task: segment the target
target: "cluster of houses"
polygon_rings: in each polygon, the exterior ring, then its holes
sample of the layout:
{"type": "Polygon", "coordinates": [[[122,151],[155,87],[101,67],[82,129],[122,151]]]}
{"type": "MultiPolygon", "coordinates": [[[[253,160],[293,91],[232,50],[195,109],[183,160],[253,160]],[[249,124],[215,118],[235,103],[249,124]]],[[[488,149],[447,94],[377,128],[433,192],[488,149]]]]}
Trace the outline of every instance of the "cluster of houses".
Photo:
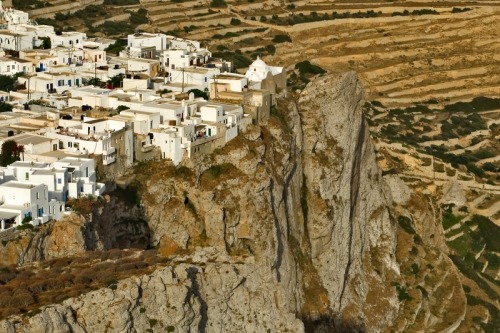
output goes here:
{"type": "Polygon", "coordinates": [[[268,66],[260,57],[252,63],[245,74],[232,73],[231,62],[213,58],[211,52],[198,42],[158,33],[137,33],[128,35],[124,49],[116,55],[105,50],[116,42],[106,38],[89,38],[83,32],[59,32],[50,26],[38,25],[30,20],[27,13],[9,8],[3,8],[0,4],[0,75],[17,76],[16,91],[0,91],[0,101],[13,105],[14,111],[0,113],[0,145],[11,139],[25,148],[21,160],[0,170],[0,217],[2,229],[28,221],[35,224],[61,218],[67,198],[83,195],[101,195],[105,185],[97,182],[96,174],[118,175],[135,162],[153,159],[170,159],[176,166],[184,159],[212,152],[234,138],[248,125],[266,121],[279,93],[286,90],[286,71],[281,67],[268,66]],[[200,92],[209,96],[208,100],[200,97],[200,92]]]}

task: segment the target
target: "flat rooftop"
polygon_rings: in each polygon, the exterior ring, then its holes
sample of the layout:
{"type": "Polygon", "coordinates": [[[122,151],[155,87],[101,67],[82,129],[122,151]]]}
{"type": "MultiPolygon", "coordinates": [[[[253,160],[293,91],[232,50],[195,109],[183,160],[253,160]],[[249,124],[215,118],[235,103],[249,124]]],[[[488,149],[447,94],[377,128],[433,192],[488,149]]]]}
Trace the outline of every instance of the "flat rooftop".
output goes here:
{"type": "Polygon", "coordinates": [[[1,187],[5,187],[23,189],[31,189],[37,187],[43,186],[43,184],[39,184],[37,185],[30,183],[24,183],[16,181],[8,181],[8,182],[1,184],[0,185],[1,187]]]}
{"type": "Polygon", "coordinates": [[[53,141],[54,139],[49,138],[42,136],[31,134],[26,133],[24,134],[17,135],[12,137],[12,140],[16,141],[18,144],[27,145],[31,144],[35,145],[47,142],[53,141]]]}
{"type": "Polygon", "coordinates": [[[9,165],[9,167],[13,166],[17,167],[21,167],[38,168],[43,168],[49,166],[45,163],[31,162],[17,161],[9,165]]]}
{"type": "Polygon", "coordinates": [[[129,62],[134,62],[151,63],[158,63],[161,61],[152,59],[135,58],[132,58],[127,60],[129,60],[129,62]]]}
{"type": "Polygon", "coordinates": [[[82,124],[94,124],[102,122],[104,122],[107,120],[105,119],[96,119],[94,120],[86,121],[82,124]]]}
{"type": "Polygon", "coordinates": [[[70,157],[66,157],[56,162],[67,163],[72,166],[80,166],[87,161],[84,161],[79,158],[70,157]]]}
{"type": "Polygon", "coordinates": [[[72,157],[73,158],[77,157],[82,158],[88,158],[88,154],[82,154],[72,153],[71,151],[61,150],[54,150],[56,151],[52,151],[41,154],[39,155],[43,156],[55,158],[59,160],[63,160],[68,157],[72,157]]]}
{"type": "Polygon", "coordinates": [[[215,81],[216,80],[240,80],[246,76],[242,75],[237,75],[223,74],[219,74],[221,75],[216,75],[211,78],[211,80],[215,81]]]}
{"type": "Polygon", "coordinates": [[[187,67],[183,69],[185,70],[184,71],[189,73],[193,73],[204,74],[212,70],[211,68],[201,67],[187,67]]]}
{"type": "Polygon", "coordinates": [[[131,116],[133,116],[133,114],[152,115],[158,115],[159,113],[160,112],[148,111],[141,111],[139,110],[130,109],[126,110],[122,111],[121,110],[120,115],[131,116]]]}
{"type": "MultiPolygon", "coordinates": [[[[45,170],[35,170],[33,173],[33,175],[53,175],[55,172],[55,170],[43,169],[45,170]]],[[[59,171],[61,171],[60,168],[59,171]]]]}

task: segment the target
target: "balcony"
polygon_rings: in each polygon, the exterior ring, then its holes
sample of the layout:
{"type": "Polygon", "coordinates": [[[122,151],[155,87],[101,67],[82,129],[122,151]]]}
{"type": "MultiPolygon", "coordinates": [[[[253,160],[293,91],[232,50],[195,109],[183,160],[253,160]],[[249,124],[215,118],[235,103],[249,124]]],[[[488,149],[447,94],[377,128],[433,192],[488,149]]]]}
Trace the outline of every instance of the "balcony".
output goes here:
{"type": "Polygon", "coordinates": [[[141,152],[145,153],[148,152],[149,152],[153,150],[155,146],[150,144],[146,145],[145,145],[141,147],[141,152]]]}
{"type": "Polygon", "coordinates": [[[105,184],[103,183],[96,183],[96,187],[94,193],[94,195],[99,196],[103,194],[105,190],[105,184]]]}
{"type": "Polygon", "coordinates": [[[112,156],[108,155],[104,156],[103,154],[103,165],[109,165],[115,162],[116,162],[116,156],[114,155],[112,156]]]}
{"type": "Polygon", "coordinates": [[[116,152],[116,148],[114,147],[109,147],[109,148],[104,150],[103,153],[103,155],[110,155],[115,153],[116,152]]]}

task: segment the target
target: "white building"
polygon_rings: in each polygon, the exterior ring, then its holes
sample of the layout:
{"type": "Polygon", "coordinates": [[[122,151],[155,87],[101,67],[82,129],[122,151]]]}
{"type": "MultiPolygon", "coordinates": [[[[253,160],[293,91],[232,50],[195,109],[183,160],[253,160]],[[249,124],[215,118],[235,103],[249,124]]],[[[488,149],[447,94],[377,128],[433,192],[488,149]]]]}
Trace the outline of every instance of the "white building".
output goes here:
{"type": "Polygon", "coordinates": [[[59,125],[61,128],[45,133],[47,137],[59,140],[59,149],[73,149],[93,155],[102,155],[102,159],[103,165],[109,165],[116,162],[118,156],[123,158],[126,166],[132,165],[133,159],[133,135],[132,130],[127,128],[125,122],[111,119],[95,119],[85,117],[82,123],[73,120],[67,121],[59,119],[59,125]]]}
{"type": "Polygon", "coordinates": [[[59,219],[65,211],[65,201],[70,197],[76,198],[83,195],[93,195],[97,196],[103,194],[105,187],[103,183],[97,183],[93,159],[66,157],[52,164],[29,162],[16,162],[5,168],[0,168],[0,211],[1,231],[8,227],[17,226],[27,222],[37,225],[52,219],[59,219]]]}
{"type": "Polygon", "coordinates": [[[29,16],[27,12],[25,12],[11,8],[4,9],[2,5],[2,2],[0,0],[0,20],[2,20],[8,23],[17,24],[24,24],[29,23],[29,16]]]}
{"type": "Polygon", "coordinates": [[[282,67],[269,66],[263,61],[258,57],[249,67],[245,75],[248,79],[249,83],[248,84],[250,89],[264,89],[269,91],[272,95],[273,105],[275,102],[275,96],[279,88],[280,89],[286,89],[286,70],[282,67]]]}
{"type": "Polygon", "coordinates": [[[150,77],[155,77],[160,70],[160,64],[159,60],[147,59],[132,58],[128,60],[128,71],[134,74],[144,74],[150,77]]]}
{"type": "Polygon", "coordinates": [[[30,35],[26,33],[18,33],[12,32],[8,30],[0,30],[0,48],[8,50],[13,50],[17,51],[28,50],[33,49],[37,44],[37,38],[30,35]]]}
{"type": "Polygon", "coordinates": [[[0,75],[7,75],[12,76],[18,73],[22,73],[27,74],[35,72],[34,65],[29,61],[17,58],[11,57],[0,57],[0,75]]]}
{"type": "Polygon", "coordinates": [[[47,185],[48,193],[48,200],[56,200],[65,202],[68,198],[68,171],[64,168],[59,168],[57,169],[46,163],[30,162],[18,161],[7,166],[7,170],[12,170],[15,180],[22,183],[43,184],[47,185]]]}
{"type": "Polygon", "coordinates": [[[47,35],[51,39],[51,44],[53,48],[59,46],[73,48],[83,48],[84,43],[84,39],[86,39],[86,34],[81,32],[77,32],[71,31],[73,32],[51,33],[47,35]]]}
{"type": "MultiPolygon", "coordinates": [[[[33,37],[39,38],[48,37],[48,34],[54,33],[54,26],[44,25],[21,24],[8,24],[8,30],[15,33],[24,33],[33,37]]],[[[43,44],[37,42],[37,46],[43,44]]]]}
{"type": "Polygon", "coordinates": [[[172,69],[169,70],[169,75],[166,79],[166,84],[164,85],[167,89],[178,92],[186,92],[192,89],[196,89],[208,92],[211,78],[219,73],[219,69],[214,67],[211,68],[207,67],[195,67],[193,66],[191,67],[172,69]]]}
{"type": "Polygon", "coordinates": [[[57,55],[50,54],[50,50],[24,50],[26,51],[21,51],[19,56],[21,59],[29,61],[34,64],[38,71],[45,71],[47,68],[57,64],[58,59],[57,55]]]}
{"type": "Polygon", "coordinates": [[[48,186],[44,184],[38,184],[26,183],[15,181],[9,181],[0,185],[0,197],[3,203],[0,207],[0,211],[1,227],[3,231],[6,227],[6,220],[12,222],[16,225],[21,225],[25,218],[29,219],[33,225],[44,223],[51,219],[57,219],[61,217],[64,211],[64,203],[56,200],[49,200],[48,195],[48,186]]]}
{"type": "Polygon", "coordinates": [[[169,36],[160,33],[156,34],[141,32],[143,33],[137,33],[128,35],[128,42],[127,44],[129,48],[138,48],[146,46],[150,47],[154,47],[157,51],[167,49],[169,36]]]}
{"type": "Polygon", "coordinates": [[[124,110],[126,111],[121,111],[119,116],[112,117],[112,119],[121,119],[130,123],[131,127],[136,134],[148,134],[151,130],[159,127],[161,118],[160,113],[156,112],[148,112],[136,110],[124,110]]]}
{"type": "Polygon", "coordinates": [[[81,74],[72,72],[65,71],[63,72],[39,72],[36,76],[28,77],[20,77],[18,80],[20,84],[25,84],[26,88],[31,92],[52,93],[58,92],[60,93],[64,91],[69,89],[74,86],[80,86],[82,83],[82,79],[81,74]]]}
{"type": "Polygon", "coordinates": [[[97,183],[94,163],[94,159],[75,158],[67,157],[53,163],[53,167],[56,169],[67,169],[68,181],[68,197],[76,198],[85,195],[91,195],[100,196],[104,191],[105,185],[101,183],[97,183]]]}

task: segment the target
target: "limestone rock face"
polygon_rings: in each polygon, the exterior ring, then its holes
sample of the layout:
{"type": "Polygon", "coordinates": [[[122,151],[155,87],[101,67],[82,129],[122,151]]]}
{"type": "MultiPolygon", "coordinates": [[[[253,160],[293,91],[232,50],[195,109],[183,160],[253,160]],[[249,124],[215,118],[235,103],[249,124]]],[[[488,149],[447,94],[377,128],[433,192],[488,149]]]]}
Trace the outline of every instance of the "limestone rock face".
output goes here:
{"type": "MultiPolygon", "coordinates": [[[[363,89],[354,73],[323,76],[307,86],[298,100],[282,101],[265,126],[249,126],[247,131],[210,156],[183,162],[182,166],[174,168],[167,162],[156,163],[153,170],[142,169],[141,208],[105,206],[93,214],[92,224],[84,228],[82,240],[75,242],[85,249],[103,249],[118,245],[129,246],[144,241],[172,260],[151,274],[122,280],[115,288],[104,288],[45,308],[30,318],[13,318],[0,322],[0,330],[6,332],[144,332],[148,330],[174,332],[321,332],[353,331],[382,332],[391,327],[398,331],[406,331],[408,323],[391,324],[402,312],[393,282],[401,281],[399,264],[396,257],[397,243],[396,215],[410,213],[394,204],[390,186],[385,183],[377,166],[373,149],[361,109],[363,89]],[[129,224],[119,227],[117,221],[126,221],[126,215],[144,219],[148,223],[134,231],[129,224]]],[[[61,241],[52,240],[42,247],[55,255],[61,253],[70,246],[61,241]]],[[[403,189],[405,197],[396,200],[399,205],[409,200],[407,189],[403,189]]],[[[399,250],[403,260],[410,249],[399,250]]],[[[423,218],[430,213],[423,212],[417,218],[423,218]]]]}
{"type": "Polygon", "coordinates": [[[308,209],[307,228],[313,262],[326,289],[332,309],[357,322],[360,318],[372,330],[381,329],[391,321],[396,302],[394,296],[384,282],[398,271],[394,255],[396,241],[394,224],[391,220],[392,197],[386,193],[380,171],[376,165],[374,152],[362,112],[363,91],[355,73],[347,73],[334,81],[329,77],[322,78],[306,88],[298,104],[302,123],[303,146],[302,153],[304,176],[306,180],[308,209]],[[379,296],[376,301],[367,297],[374,288],[379,289],[379,296]],[[380,313],[371,312],[367,317],[368,308],[376,306],[380,313]],[[375,266],[376,261],[384,264],[375,266]]]}
{"type": "Polygon", "coordinates": [[[37,231],[26,230],[19,233],[10,231],[0,234],[1,241],[0,248],[0,264],[8,264],[21,265],[36,261],[81,254],[89,250],[107,250],[113,248],[146,248],[149,243],[149,229],[139,208],[116,199],[107,197],[104,201],[97,205],[92,213],[85,216],[73,214],[64,217],[58,221],[39,227],[37,231]]]}
{"type": "Polygon", "coordinates": [[[28,319],[20,326],[7,321],[0,322],[0,331],[7,333],[14,332],[144,332],[148,329],[165,332],[235,332],[239,331],[262,332],[269,330],[275,332],[303,332],[303,324],[293,313],[287,312],[286,307],[277,307],[273,299],[276,295],[259,293],[260,286],[254,283],[259,279],[259,271],[253,263],[237,263],[229,261],[225,264],[208,263],[204,267],[179,262],[173,267],[160,268],[150,275],[129,278],[118,283],[116,289],[104,288],[73,299],[69,299],[60,304],[48,306],[39,314],[28,319]],[[221,295],[225,298],[209,297],[221,295]]]}

